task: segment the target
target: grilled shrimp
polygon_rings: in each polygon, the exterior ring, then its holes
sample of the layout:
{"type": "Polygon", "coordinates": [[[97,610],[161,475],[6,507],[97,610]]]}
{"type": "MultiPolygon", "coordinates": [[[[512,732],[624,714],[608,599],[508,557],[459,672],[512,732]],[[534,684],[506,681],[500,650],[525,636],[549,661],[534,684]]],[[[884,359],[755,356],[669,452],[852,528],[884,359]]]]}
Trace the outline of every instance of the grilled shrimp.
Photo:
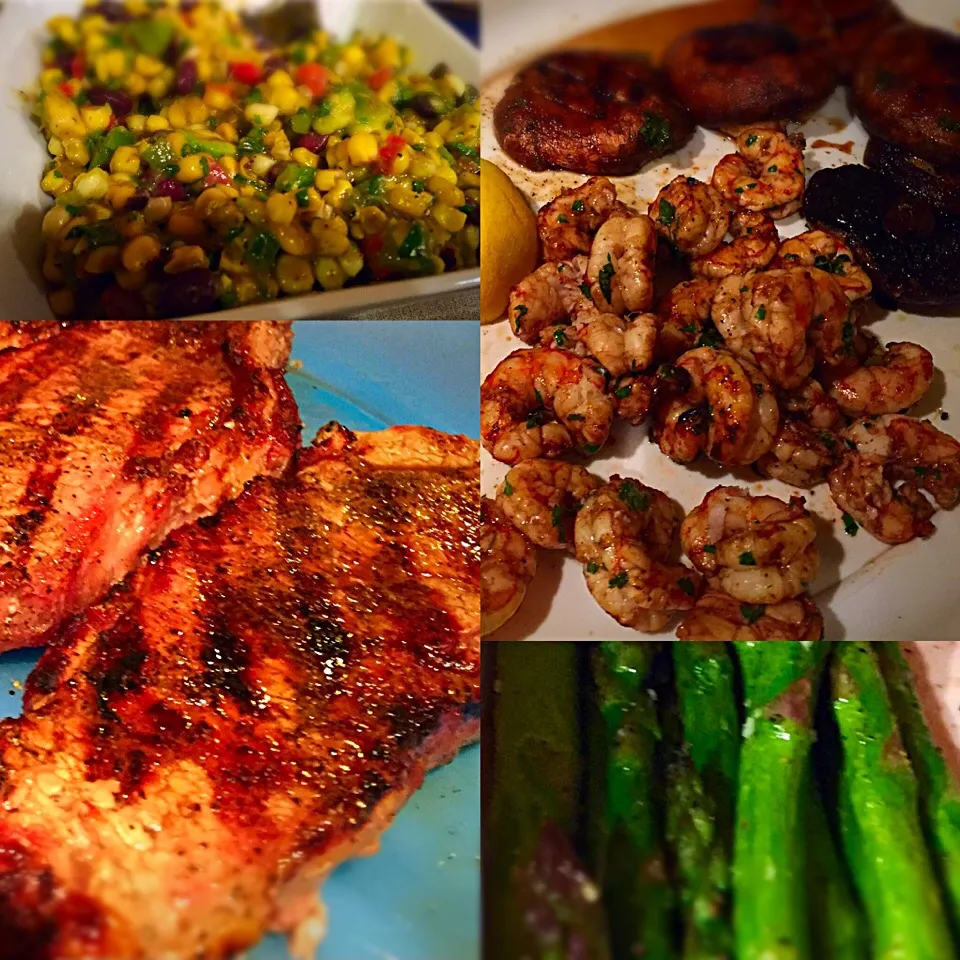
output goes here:
{"type": "Polygon", "coordinates": [[[661,304],[659,310],[661,324],[657,340],[657,355],[660,360],[673,361],[686,351],[694,348],[710,319],[713,298],[719,282],[708,278],[699,278],[677,284],[669,292],[661,304]]]}
{"type": "Polygon", "coordinates": [[[808,331],[816,315],[819,304],[817,289],[809,270],[800,269],[776,270],[729,277],[721,281],[713,300],[712,317],[728,348],[735,353],[753,358],[772,382],[787,389],[797,386],[811,373],[815,360],[813,344],[808,341],[808,331]]]}
{"type": "Polygon", "coordinates": [[[843,431],[842,437],[846,445],[841,461],[827,477],[835,503],[876,538],[890,544],[902,543],[917,537],[929,537],[936,529],[930,520],[937,508],[952,509],[960,499],[960,443],[927,422],[899,414],[888,415],[856,421],[843,431]]]}
{"type": "Polygon", "coordinates": [[[526,591],[536,572],[536,557],[533,545],[506,518],[493,500],[483,497],[481,501],[481,635],[485,636],[495,631],[514,615],[523,601],[526,591]]]}
{"type": "Polygon", "coordinates": [[[584,297],[580,288],[587,258],[578,257],[571,261],[549,262],[543,264],[512,288],[509,295],[508,315],[513,331],[520,340],[532,345],[539,341],[542,331],[548,326],[567,321],[576,305],[584,297]]]}
{"type": "Polygon", "coordinates": [[[708,589],[678,627],[676,635],[681,641],[818,641],[823,639],[823,623],[822,616],[813,600],[805,594],[790,600],[771,605],[744,604],[721,591],[708,589]]]}
{"type": "Polygon", "coordinates": [[[594,234],[615,210],[621,210],[623,205],[618,204],[616,186],[606,177],[592,177],[578,187],[564,191],[540,209],[537,216],[538,228],[545,260],[565,261],[576,255],[589,253],[594,234]]]}
{"type": "Polygon", "coordinates": [[[674,244],[680,253],[699,257],[710,253],[719,247],[729,229],[731,213],[722,196],[710,185],[694,178],[681,175],[665,186],[649,206],[648,213],[660,235],[674,244]]]}
{"type": "Polygon", "coordinates": [[[570,450],[591,454],[596,453],[607,439],[614,412],[613,400],[605,393],[606,377],[594,364],[567,352],[536,347],[514,351],[487,376],[481,387],[481,436],[485,447],[495,459],[510,464],[537,457],[557,457],[570,450]]]}
{"type": "Polygon", "coordinates": [[[872,282],[864,270],[856,264],[852,250],[836,236],[824,230],[810,230],[784,241],[779,248],[775,266],[807,266],[822,270],[834,276],[848,299],[855,300],[867,297],[872,293],[872,282]]]}
{"type": "Polygon", "coordinates": [[[727,351],[702,346],[682,355],[675,366],[664,365],[658,372],[658,390],[654,405],[653,437],[664,454],[679,462],[691,462],[702,451],[718,462],[728,465],[744,465],[753,462],[770,449],[778,429],[779,413],[777,402],[765,375],[752,363],[727,351]]]}
{"type": "Polygon", "coordinates": [[[880,353],[868,359],[865,364],[834,378],[830,384],[830,394],[836,401],[843,412],[855,416],[866,414],[877,415],[892,413],[906,409],[921,399],[932,383],[934,368],[932,355],[924,347],[908,342],[894,342],[886,345],[880,353]]]}
{"type": "Polygon", "coordinates": [[[673,611],[691,609],[700,590],[700,577],[694,570],[670,560],[683,510],[666,495],[635,480],[613,475],[607,483],[592,492],[583,503],[575,522],[576,557],[583,567],[589,590],[602,609],[623,625],[643,632],[656,632],[664,627],[673,611]]]}
{"type": "Polygon", "coordinates": [[[730,232],[734,240],[721,245],[711,253],[696,257],[690,263],[691,272],[696,275],[717,279],[764,268],[775,258],[779,244],[779,235],[775,224],[769,213],[740,209],[734,215],[730,225],[730,232]]]}
{"type": "Polygon", "coordinates": [[[815,545],[816,529],[814,522],[804,507],[802,498],[792,498],[789,504],[771,496],[751,497],[745,489],[733,486],[718,486],[708,493],[701,504],[688,514],[681,527],[681,542],[686,553],[698,570],[716,580],[722,590],[740,602],[751,604],[775,604],[800,595],[815,578],[819,565],[819,554],[815,545]]]}
{"type": "Polygon", "coordinates": [[[834,431],[840,416],[837,404],[817,381],[809,377],[795,390],[778,398],[783,419],[771,450],[753,465],[760,474],[797,487],[812,488],[825,480],[828,472],[837,463],[840,440],[834,431]]]}
{"type": "Polygon", "coordinates": [[[549,549],[573,549],[573,530],[575,518],[584,498],[593,490],[602,485],[603,481],[582,467],[564,462],[542,459],[531,459],[519,463],[510,470],[498,489],[496,503],[509,521],[537,546],[549,549]]]}
{"type": "Polygon", "coordinates": [[[587,271],[593,301],[601,311],[622,315],[628,312],[650,310],[653,298],[653,280],[657,243],[657,235],[649,216],[640,215],[633,217],[616,216],[606,221],[597,232],[591,248],[587,271]]]}
{"type": "Polygon", "coordinates": [[[802,134],[787,135],[778,131],[751,127],[743,131],[736,137],[737,153],[724,156],[713,171],[712,185],[730,204],[754,211],[765,211],[776,221],[800,209],[805,186],[804,141],[802,134]]]}
{"type": "Polygon", "coordinates": [[[616,405],[616,415],[637,427],[646,420],[653,403],[656,378],[654,374],[628,374],[619,378],[614,382],[612,390],[616,405]]]}
{"type": "Polygon", "coordinates": [[[858,332],[856,304],[847,298],[834,276],[818,269],[805,269],[816,289],[816,312],[808,333],[817,357],[830,366],[846,364],[855,356],[858,332]]]}

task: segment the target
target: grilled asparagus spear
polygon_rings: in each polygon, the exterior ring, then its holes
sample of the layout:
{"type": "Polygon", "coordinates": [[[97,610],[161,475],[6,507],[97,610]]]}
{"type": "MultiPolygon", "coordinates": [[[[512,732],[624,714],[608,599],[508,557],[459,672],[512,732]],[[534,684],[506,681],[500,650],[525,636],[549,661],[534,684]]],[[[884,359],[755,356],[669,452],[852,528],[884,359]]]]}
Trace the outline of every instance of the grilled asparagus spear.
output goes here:
{"type": "Polygon", "coordinates": [[[594,654],[593,669],[602,735],[593,742],[601,754],[591,762],[591,771],[600,779],[600,789],[591,792],[590,818],[601,823],[590,832],[596,841],[594,871],[600,881],[608,914],[614,955],[618,957],[642,957],[646,960],[668,960],[675,957],[673,922],[674,894],[667,875],[662,835],[662,813],[657,795],[655,756],[660,733],[656,707],[648,688],[648,677],[658,646],[640,641],[600,643],[594,654]]]}
{"type": "Polygon", "coordinates": [[[937,861],[955,936],[960,930],[960,784],[948,766],[927,725],[914,687],[912,671],[899,643],[878,643],[874,645],[903,741],[918,781],[922,822],[937,861]]]}
{"type": "Polygon", "coordinates": [[[803,869],[804,853],[803,807],[811,746],[814,740],[813,715],[816,686],[827,651],[825,643],[785,642],[739,642],[735,645],[742,669],[746,696],[747,716],[741,748],[734,862],[734,922],[738,960],[800,960],[809,956],[803,869]]]}
{"type": "Polygon", "coordinates": [[[579,720],[580,648],[576,643],[499,643],[496,650],[495,705],[492,715],[492,751],[490,792],[485,806],[484,899],[486,955],[492,958],[520,958],[525,926],[518,886],[523,886],[521,874],[533,860],[545,824],[551,823],[567,837],[575,837],[579,810],[581,770],[581,733],[579,720]]]}
{"type": "Polygon", "coordinates": [[[869,918],[874,960],[938,960],[955,956],[939,889],[920,824],[917,781],[906,754],[875,654],[869,643],[837,643],[831,674],[833,707],[843,746],[843,763],[839,784],[841,837],[854,880],[869,918]]]}

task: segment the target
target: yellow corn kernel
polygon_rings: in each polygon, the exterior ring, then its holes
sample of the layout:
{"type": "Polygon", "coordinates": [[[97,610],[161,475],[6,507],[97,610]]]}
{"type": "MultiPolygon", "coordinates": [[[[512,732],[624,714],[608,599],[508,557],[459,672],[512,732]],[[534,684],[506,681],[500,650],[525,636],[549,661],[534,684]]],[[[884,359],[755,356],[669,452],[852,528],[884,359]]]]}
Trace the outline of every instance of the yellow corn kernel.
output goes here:
{"type": "Polygon", "coordinates": [[[409,187],[396,185],[390,188],[387,194],[387,199],[393,209],[410,217],[417,218],[424,216],[432,203],[432,196],[427,193],[416,193],[409,187]]]}
{"type": "Polygon", "coordinates": [[[345,273],[337,260],[331,257],[322,256],[316,258],[313,263],[314,273],[318,282],[324,290],[339,289],[343,287],[346,277],[345,273]]]}
{"type": "Polygon", "coordinates": [[[170,80],[165,73],[152,79],[147,83],[145,92],[155,99],[158,100],[165,96],[169,89],[170,85],[170,80]]]}
{"type": "Polygon", "coordinates": [[[100,203],[91,202],[86,204],[84,211],[87,216],[93,221],[99,221],[111,219],[112,215],[112,211],[110,207],[100,203]]]}
{"type": "Polygon", "coordinates": [[[231,274],[238,274],[246,272],[248,268],[244,261],[243,250],[237,243],[231,243],[224,247],[221,254],[220,263],[220,271],[231,274]]]}
{"type": "Polygon", "coordinates": [[[101,106],[90,106],[86,105],[80,108],[81,117],[86,127],[89,131],[94,132],[105,130],[110,123],[112,111],[109,105],[105,104],[101,106]]]}
{"type": "Polygon", "coordinates": [[[43,110],[46,120],[46,125],[52,135],[62,140],[71,137],[86,137],[87,130],[76,105],[69,99],[58,92],[51,92],[43,99],[43,110]]]}
{"type": "Polygon", "coordinates": [[[110,245],[97,248],[90,251],[86,258],[85,269],[92,274],[101,274],[110,272],[115,268],[120,259],[120,247],[110,245]]]}
{"type": "Polygon", "coordinates": [[[236,158],[232,156],[223,156],[219,161],[221,168],[226,173],[232,177],[236,175],[238,168],[238,164],[236,158]]]}
{"type": "Polygon", "coordinates": [[[191,96],[183,99],[183,104],[189,124],[197,124],[204,123],[209,116],[209,109],[199,97],[191,96]]]}
{"type": "Polygon", "coordinates": [[[312,240],[309,234],[297,223],[281,224],[272,226],[272,231],[284,252],[297,256],[311,253],[312,247],[312,240]]]}
{"type": "Polygon", "coordinates": [[[373,206],[368,206],[359,211],[357,215],[357,221],[362,228],[365,234],[376,233],[382,232],[388,221],[387,215],[377,207],[373,206]]]}
{"type": "Polygon", "coordinates": [[[384,84],[377,92],[377,98],[384,103],[391,103],[395,98],[399,91],[399,85],[395,80],[390,80],[384,84]]]}
{"type": "Polygon", "coordinates": [[[129,200],[135,195],[137,191],[135,185],[126,181],[125,183],[111,183],[108,189],[107,199],[111,207],[115,210],[120,210],[124,208],[129,200]]]}
{"type": "Polygon", "coordinates": [[[64,146],[62,141],[56,137],[51,137],[48,141],[47,145],[49,153],[53,156],[58,157],[64,155],[64,146]]]}
{"type": "MultiPolygon", "coordinates": [[[[447,134],[451,129],[452,125],[450,121],[447,119],[440,122],[433,128],[433,132],[443,140],[447,134]]],[[[440,145],[431,143],[431,146],[438,146],[440,145]]]]}
{"type": "Polygon", "coordinates": [[[126,58],[124,51],[120,49],[112,49],[99,53],[94,59],[94,64],[96,75],[101,82],[106,82],[111,79],[123,77],[127,73],[126,58]]]}
{"type": "Polygon", "coordinates": [[[163,130],[167,130],[171,128],[171,123],[168,118],[158,114],[147,116],[145,123],[145,127],[148,132],[158,132],[163,130]]]}
{"type": "Polygon", "coordinates": [[[219,111],[223,111],[229,109],[232,105],[232,99],[230,95],[227,91],[215,86],[211,86],[205,91],[203,99],[204,104],[212,110],[219,111]]]}
{"type": "Polygon", "coordinates": [[[140,114],[129,114],[126,119],[126,125],[131,132],[138,136],[143,133],[146,127],[147,117],[140,114]]]}
{"type": "Polygon", "coordinates": [[[44,175],[41,181],[41,189],[46,193],[55,197],[71,189],[71,181],[59,171],[55,169],[51,169],[48,173],[44,175]]]}
{"type": "Polygon", "coordinates": [[[134,61],[134,70],[145,77],[150,78],[157,76],[163,72],[164,68],[164,64],[160,59],[143,54],[138,54],[134,61]]]}
{"type": "Polygon", "coordinates": [[[223,203],[208,210],[206,220],[222,233],[244,224],[244,214],[235,203],[223,203]]]}
{"type": "Polygon", "coordinates": [[[339,208],[345,198],[353,189],[352,185],[348,180],[344,179],[338,181],[325,195],[325,201],[332,206],[339,208]]]}
{"type": "Polygon", "coordinates": [[[267,222],[264,202],[256,198],[246,197],[242,197],[238,202],[238,206],[242,211],[247,219],[256,226],[263,227],[267,225],[267,222]]]}
{"type": "Polygon", "coordinates": [[[47,21],[47,29],[67,44],[71,46],[77,46],[79,39],[79,35],[77,29],[76,21],[70,17],[66,16],[56,16],[47,21]]]}
{"type": "Polygon", "coordinates": [[[172,252],[170,258],[164,267],[164,272],[168,274],[174,274],[197,268],[206,268],[209,264],[207,256],[202,247],[195,245],[183,245],[175,248],[172,252]]]}
{"type": "Polygon", "coordinates": [[[360,132],[353,135],[346,141],[350,162],[356,165],[371,163],[378,158],[379,147],[376,139],[373,134],[366,132],[360,132]]]}
{"type": "Polygon", "coordinates": [[[314,286],[314,277],[310,262],[305,258],[284,253],[279,256],[276,268],[277,280],[280,288],[285,294],[297,294],[309,291],[314,286]]]}
{"type": "Polygon", "coordinates": [[[434,206],[431,214],[434,220],[445,229],[453,233],[462,229],[466,223],[466,214],[461,211],[449,206],[445,204],[438,204],[434,206]]]}
{"type": "Polygon", "coordinates": [[[318,163],[318,156],[305,148],[298,147],[291,151],[291,158],[298,163],[305,166],[316,167],[318,163]]]}
{"type": "Polygon", "coordinates": [[[266,216],[272,223],[280,225],[292,224],[297,211],[296,199],[289,193],[277,193],[271,195],[266,203],[266,216]]]}
{"type": "Polygon", "coordinates": [[[424,134],[423,141],[431,148],[436,149],[442,146],[444,142],[442,137],[434,131],[429,131],[424,134]]]}
{"type": "Polygon", "coordinates": [[[358,44],[350,44],[343,49],[342,58],[345,64],[352,69],[357,70],[365,64],[366,60],[366,55],[362,47],[358,44]]]}
{"type": "Polygon", "coordinates": [[[209,57],[200,56],[196,59],[197,75],[199,80],[205,82],[209,81],[213,76],[213,63],[209,57]]]}
{"type": "Polygon", "coordinates": [[[453,168],[443,163],[438,163],[436,169],[435,175],[445,180],[454,185],[457,183],[457,173],[453,168]]]}
{"type": "Polygon", "coordinates": [[[135,147],[131,146],[119,146],[110,159],[110,169],[113,174],[122,174],[135,175],[139,173],[141,162],[139,153],[135,147]]]}
{"type": "Polygon", "coordinates": [[[465,202],[465,198],[463,192],[448,180],[439,174],[436,174],[427,180],[427,187],[435,196],[439,201],[453,207],[457,207],[462,206],[465,202]]]}
{"type": "Polygon", "coordinates": [[[181,100],[176,100],[168,106],[167,116],[170,126],[177,128],[187,127],[188,123],[186,111],[181,100]]]}
{"type": "Polygon", "coordinates": [[[75,300],[73,292],[68,288],[62,288],[51,292],[48,296],[48,302],[53,313],[61,317],[70,315],[74,312],[75,306],[75,300]]]}
{"type": "Polygon", "coordinates": [[[230,200],[223,186],[218,185],[209,187],[202,192],[195,202],[195,209],[200,216],[206,218],[215,210],[230,200]]]}
{"type": "Polygon", "coordinates": [[[398,45],[395,39],[391,37],[386,37],[380,41],[376,48],[374,55],[375,62],[380,66],[394,68],[400,65],[400,53],[398,45]]]}
{"type": "Polygon", "coordinates": [[[234,288],[237,298],[238,304],[246,304],[258,299],[260,295],[257,283],[248,277],[237,277],[234,282],[234,288]]]}
{"type": "Polygon", "coordinates": [[[474,188],[479,189],[480,185],[480,178],[479,174],[470,172],[462,173],[458,179],[458,182],[463,189],[474,188]]]}
{"type": "Polygon", "coordinates": [[[393,174],[398,175],[406,173],[410,166],[413,151],[409,147],[405,146],[394,158],[392,170],[393,174]]]}
{"type": "Polygon", "coordinates": [[[317,190],[321,192],[325,192],[331,190],[335,185],[338,179],[336,171],[328,169],[318,170],[314,178],[314,184],[317,190]]]}
{"type": "Polygon", "coordinates": [[[173,210],[168,221],[168,229],[174,236],[185,239],[195,239],[203,235],[204,230],[203,223],[194,209],[181,207],[173,210]]]}
{"type": "Polygon", "coordinates": [[[205,174],[201,160],[201,155],[191,154],[178,160],[178,171],[175,177],[177,181],[187,184],[192,183],[203,178],[205,174]]]}
{"type": "Polygon", "coordinates": [[[59,205],[54,205],[48,210],[43,219],[42,224],[42,235],[47,238],[56,236],[71,217],[65,206],[59,205]]]}
{"type": "Polygon", "coordinates": [[[172,199],[169,197],[152,197],[148,201],[144,211],[144,217],[148,222],[155,223],[160,222],[166,219],[170,216],[172,209],[172,199]]]}
{"type": "Polygon", "coordinates": [[[413,178],[422,179],[427,179],[435,173],[437,169],[437,165],[432,159],[421,153],[415,153],[409,171],[413,178]]]}
{"type": "Polygon", "coordinates": [[[153,237],[148,235],[142,235],[131,240],[124,246],[121,257],[122,266],[128,271],[135,272],[143,269],[160,255],[161,248],[160,243],[153,237]]]}
{"type": "Polygon", "coordinates": [[[173,152],[176,156],[181,156],[183,152],[183,148],[186,142],[183,134],[180,131],[176,130],[168,134],[167,141],[173,152]]]}
{"type": "Polygon", "coordinates": [[[351,278],[357,276],[363,267],[364,260],[363,255],[359,248],[355,244],[351,242],[349,248],[345,254],[339,257],[339,263],[346,276],[351,278]]]}
{"type": "Polygon", "coordinates": [[[63,143],[63,151],[69,161],[85,167],[90,159],[89,149],[84,141],[78,138],[67,138],[63,143]]]}
{"type": "Polygon", "coordinates": [[[318,216],[324,206],[323,199],[314,187],[312,186],[306,188],[307,203],[306,206],[300,206],[300,210],[314,217],[318,216]]]}
{"type": "Polygon", "coordinates": [[[42,89],[46,91],[54,90],[63,80],[64,74],[58,67],[49,67],[41,71],[40,78],[40,84],[42,89]]]}
{"type": "Polygon", "coordinates": [[[48,251],[42,266],[42,272],[45,279],[52,283],[63,283],[66,279],[62,268],[58,262],[54,259],[54,255],[52,251],[48,251]]]}
{"type": "Polygon", "coordinates": [[[289,138],[283,130],[279,130],[272,134],[266,139],[269,145],[271,155],[275,160],[286,161],[290,159],[291,154],[289,138]]]}
{"type": "Polygon", "coordinates": [[[131,211],[121,218],[118,227],[120,233],[123,238],[127,240],[131,240],[142,235],[146,232],[146,222],[144,218],[135,211],[131,211]]]}
{"type": "Polygon", "coordinates": [[[130,271],[122,268],[115,271],[115,277],[118,284],[125,290],[132,291],[139,289],[147,282],[148,275],[146,270],[130,271]]]}
{"type": "Polygon", "coordinates": [[[291,115],[295,113],[301,104],[301,97],[297,90],[291,86],[282,86],[271,89],[268,100],[272,105],[276,106],[281,114],[287,115],[291,115]]]}
{"type": "Polygon", "coordinates": [[[219,137],[228,142],[232,143],[236,143],[238,139],[238,133],[235,126],[233,124],[224,122],[218,125],[215,131],[219,137]]]}
{"type": "Polygon", "coordinates": [[[293,87],[293,79],[287,71],[283,70],[276,70],[267,79],[265,84],[272,88],[293,87]]]}
{"type": "Polygon", "coordinates": [[[146,91],[147,87],[147,81],[144,77],[137,73],[131,73],[126,77],[124,85],[127,92],[133,97],[138,97],[146,91]]]}
{"type": "Polygon", "coordinates": [[[96,168],[77,177],[72,187],[86,200],[101,199],[106,195],[109,185],[109,178],[105,171],[96,168]]]}
{"type": "Polygon", "coordinates": [[[335,217],[327,220],[317,219],[311,223],[310,232],[314,239],[314,246],[317,253],[326,256],[340,256],[348,250],[350,243],[347,233],[347,223],[340,217],[335,217]]]}

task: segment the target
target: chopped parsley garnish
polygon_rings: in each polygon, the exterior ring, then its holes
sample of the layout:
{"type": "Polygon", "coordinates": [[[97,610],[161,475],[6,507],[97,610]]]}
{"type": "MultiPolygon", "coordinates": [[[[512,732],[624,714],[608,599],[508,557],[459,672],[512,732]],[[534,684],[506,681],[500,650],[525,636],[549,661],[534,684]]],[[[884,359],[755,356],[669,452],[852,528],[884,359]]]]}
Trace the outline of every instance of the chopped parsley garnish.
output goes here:
{"type": "Polygon", "coordinates": [[[584,415],[576,413],[572,413],[567,416],[567,421],[581,421],[585,420],[584,415]]]}
{"type": "Polygon", "coordinates": [[[513,495],[514,489],[509,480],[505,480],[503,487],[503,494],[508,497],[513,495]]]}
{"type": "Polygon", "coordinates": [[[573,202],[572,207],[573,212],[582,212],[584,209],[584,202],[581,198],[573,202]]]}
{"type": "Polygon", "coordinates": [[[667,147],[670,143],[671,133],[671,126],[669,120],[664,116],[651,112],[645,112],[646,121],[641,129],[641,135],[648,146],[655,148],[667,147]]]}
{"type": "Polygon", "coordinates": [[[777,165],[772,165],[767,168],[767,172],[771,173],[775,173],[779,170],[778,169],[777,165]]]}
{"type": "Polygon", "coordinates": [[[703,329],[698,341],[697,346],[704,346],[716,348],[723,346],[724,341],[718,330],[712,326],[708,326],[703,329]]]}
{"type": "Polygon", "coordinates": [[[844,263],[850,262],[850,257],[844,254],[836,254],[834,255],[819,255],[814,258],[814,267],[828,273],[840,275],[845,275],[844,263]]]}
{"type": "Polygon", "coordinates": [[[597,281],[601,291],[608,303],[612,303],[611,285],[615,270],[609,253],[606,262],[599,272],[597,281]]]}
{"type": "Polygon", "coordinates": [[[659,202],[659,207],[658,218],[659,222],[665,225],[669,225],[673,223],[675,216],[675,206],[663,198],[659,202]]]}
{"type": "Polygon", "coordinates": [[[955,120],[945,115],[940,117],[938,125],[942,129],[949,132],[960,132],[960,121],[955,120]]]}
{"type": "Polygon", "coordinates": [[[567,218],[563,215],[562,214],[557,217],[557,222],[560,224],[566,224],[569,222],[567,218]]]}
{"type": "Polygon", "coordinates": [[[558,530],[558,540],[561,544],[566,542],[566,534],[563,526],[565,509],[559,504],[553,506],[551,518],[552,526],[558,530]]]}
{"type": "Polygon", "coordinates": [[[615,393],[616,399],[624,399],[630,395],[632,391],[632,385],[627,385],[619,388],[615,393]]]}
{"type": "Polygon", "coordinates": [[[748,147],[753,146],[757,142],[758,138],[757,134],[752,134],[747,137],[744,144],[748,147]]]}
{"type": "Polygon", "coordinates": [[[766,311],[765,306],[761,305],[757,310],[755,314],[756,319],[763,320],[766,318],[766,311]]]}
{"type": "Polygon", "coordinates": [[[514,308],[515,318],[515,328],[518,333],[521,328],[521,320],[528,312],[528,308],[524,305],[521,304],[514,308]]]}
{"type": "Polygon", "coordinates": [[[640,512],[645,511],[649,505],[649,495],[645,492],[638,490],[636,486],[628,481],[624,481],[620,486],[618,492],[618,496],[621,501],[625,502],[630,509],[640,512]]]}
{"type": "Polygon", "coordinates": [[[596,562],[591,562],[586,565],[586,572],[589,574],[594,574],[599,571],[600,567],[596,562]]]}
{"type": "Polygon", "coordinates": [[[595,453],[600,449],[599,444],[591,443],[584,445],[583,449],[585,453],[591,454],[595,453]]]}
{"type": "Polygon", "coordinates": [[[717,548],[715,544],[707,544],[702,547],[704,552],[712,555],[716,554],[717,548]]]}
{"type": "Polygon", "coordinates": [[[835,449],[836,445],[836,440],[834,436],[827,432],[825,432],[818,435],[818,437],[825,446],[831,451],[835,449]]]}
{"type": "Polygon", "coordinates": [[[754,384],[754,391],[757,397],[762,397],[764,393],[764,387],[762,383],[758,382],[754,384]]]}
{"type": "Polygon", "coordinates": [[[566,336],[565,332],[561,329],[554,330],[553,338],[555,343],[560,347],[565,346],[566,342],[566,336]]]}
{"type": "Polygon", "coordinates": [[[627,585],[628,580],[628,576],[626,572],[622,572],[609,579],[609,586],[615,588],[621,588],[627,585]]]}
{"type": "Polygon", "coordinates": [[[845,533],[850,536],[856,536],[858,529],[858,523],[848,514],[843,512],[842,517],[845,533]]]}
{"type": "Polygon", "coordinates": [[[694,323],[687,323],[679,328],[681,332],[691,334],[697,333],[697,325],[694,323]]]}
{"type": "Polygon", "coordinates": [[[580,290],[584,296],[589,298],[591,295],[590,286],[588,282],[584,282],[579,285],[580,290]]]}
{"type": "Polygon", "coordinates": [[[677,584],[682,591],[689,596],[694,596],[695,590],[693,581],[690,578],[685,577],[678,579],[677,584]]]}
{"type": "Polygon", "coordinates": [[[756,566],[756,561],[752,551],[747,551],[740,554],[738,561],[741,566],[756,566]]]}
{"type": "Polygon", "coordinates": [[[765,614],[765,605],[759,605],[741,604],[739,610],[749,626],[754,624],[765,614]]]}

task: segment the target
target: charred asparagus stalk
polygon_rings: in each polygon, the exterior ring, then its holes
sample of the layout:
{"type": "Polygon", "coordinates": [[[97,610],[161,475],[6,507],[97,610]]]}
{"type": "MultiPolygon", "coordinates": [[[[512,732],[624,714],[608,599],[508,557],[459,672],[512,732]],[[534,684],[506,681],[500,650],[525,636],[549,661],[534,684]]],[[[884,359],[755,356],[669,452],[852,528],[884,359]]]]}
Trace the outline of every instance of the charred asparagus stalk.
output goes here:
{"type": "Polygon", "coordinates": [[[590,831],[595,840],[595,872],[601,884],[608,914],[614,955],[618,957],[642,957],[646,960],[668,960],[675,957],[673,925],[674,894],[667,875],[662,834],[662,813],[657,795],[655,757],[660,733],[656,707],[648,688],[648,677],[658,645],[645,642],[611,642],[600,644],[594,653],[593,670],[602,731],[599,755],[590,763],[602,786],[592,796],[590,819],[598,818],[600,825],[590,831]]]}
{"type": "Polygon", "coordinates": [[[955,937],[960,931],[960,784],[948,766],[928,727],[915,689],[910,666],[899,643],[876,643],[875,649],[901,735],[918,781],[922,822],[930,844],[935,853],[955,937]]]}
{"type": "Polygon", "coordinates": [[[581,774],[581,733],[579,720],[580,648],[576,643],[498,643],[494,684],[496,707],[492,712],[492,750],[490,794],[485,807],[484,835],[489,838],[484,851],[484,918],[486,955],[492,958],[520,958],[525,935],[520,890],[525,884],[522,875],[532,861],[544,826],[550,822],[564,835],[573,839],[577,828],[581,774]]]}
{"type": "Polygon", "coordinates": [[[735,645],[742,668],[746,698],[747,716],[741,747],[734,864],[734,922],[738,960],[800,960],[809,956],[804,880],[803,806],[810,751],[814,739],[813,714],[816,687],[827,650],[826,644],[799,642],[740,642],[735,645]]]}
{"type": "Polygon", "coordinates": [[[870,644],[849,642],[837,644],[832,669],[833,708],[843,745],[843,763],[839,784],[841,836],[854,881],[869,918],[874,960],[936,960],[955,956],[939,889],[919,821],[917,782],[904,748],[876,656],[870,644]]]}

